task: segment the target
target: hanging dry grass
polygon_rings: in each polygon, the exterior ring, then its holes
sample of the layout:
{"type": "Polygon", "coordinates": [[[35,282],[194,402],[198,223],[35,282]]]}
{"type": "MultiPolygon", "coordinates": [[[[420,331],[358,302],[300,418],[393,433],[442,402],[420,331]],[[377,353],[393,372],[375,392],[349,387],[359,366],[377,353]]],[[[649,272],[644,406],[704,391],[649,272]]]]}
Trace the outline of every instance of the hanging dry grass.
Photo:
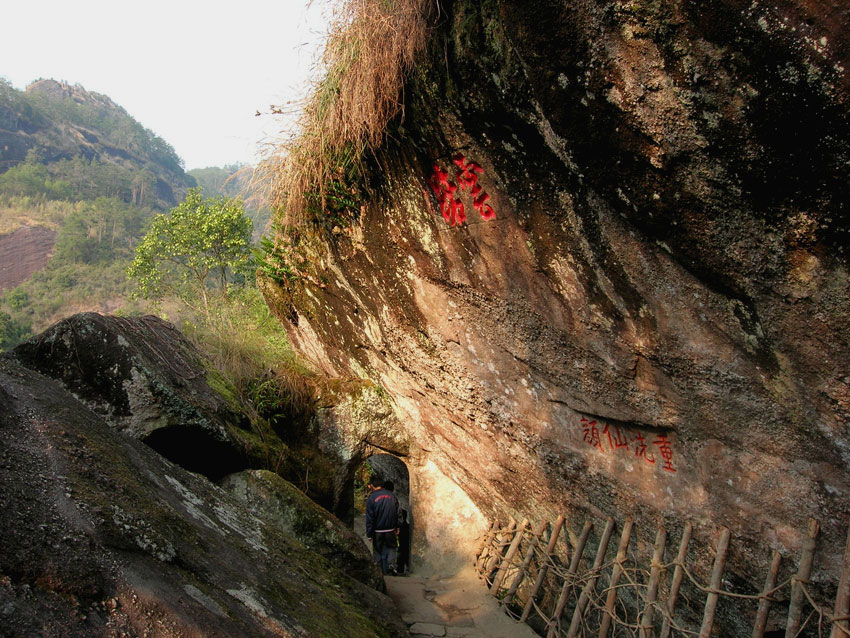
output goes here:
{"type": "Polygon", "coordinates": [[[308,97],[293,134],[278,142],[259,167],[259,179],[266,187],[272,205],[287,225],[305,219],[308,196],[316,197],[323,203],[330,182],[352,175],[365,151],[376,147],[382,142],[387,122],[401,111],[403,102],[402,92],[405,75],[426,43],[431,19],[439,7],[439,0],[343,0],[335,12],[334,20],[322,60],[325,74],[308,97]]]}

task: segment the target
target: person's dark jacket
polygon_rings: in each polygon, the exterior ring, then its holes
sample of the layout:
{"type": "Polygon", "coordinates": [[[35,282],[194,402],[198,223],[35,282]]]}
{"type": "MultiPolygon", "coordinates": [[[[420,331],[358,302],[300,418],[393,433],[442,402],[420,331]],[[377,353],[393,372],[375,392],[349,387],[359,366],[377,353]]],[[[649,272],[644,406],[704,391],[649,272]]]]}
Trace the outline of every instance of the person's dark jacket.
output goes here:
{"type": "Polygon", "coordinates": [[[398,526],[400,507],[398,499],[393,493],[385,489],[381,488],[372,493],[367,500],[366,507],[366,534],[368,538],[374,538],[374,533],[378,531],[395,530],[398,526]]]}

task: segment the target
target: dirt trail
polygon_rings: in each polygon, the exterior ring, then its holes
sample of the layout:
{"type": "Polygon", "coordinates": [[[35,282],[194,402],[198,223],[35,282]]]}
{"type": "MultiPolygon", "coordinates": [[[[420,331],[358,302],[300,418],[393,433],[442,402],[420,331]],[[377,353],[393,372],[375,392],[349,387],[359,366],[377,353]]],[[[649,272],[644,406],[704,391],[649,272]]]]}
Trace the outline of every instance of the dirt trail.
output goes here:
{"type": "MultiPolygon", "coordinates": [[[[387,591],[410,630],[412,638],[436,637],[469,638],[537,638],[537,634],[526,625],[517,623],[502,612],[497,600],[488,595],[484,585],[477,575],[470,561],[448,573],[444,570],[437,570],[427,564],[414,566],[415,571],[409,576],[386,577],[387,591]]],[[[361,516],[355,523],[354,528],[368,545],[364,534],[365,522],[361,516]]]]}

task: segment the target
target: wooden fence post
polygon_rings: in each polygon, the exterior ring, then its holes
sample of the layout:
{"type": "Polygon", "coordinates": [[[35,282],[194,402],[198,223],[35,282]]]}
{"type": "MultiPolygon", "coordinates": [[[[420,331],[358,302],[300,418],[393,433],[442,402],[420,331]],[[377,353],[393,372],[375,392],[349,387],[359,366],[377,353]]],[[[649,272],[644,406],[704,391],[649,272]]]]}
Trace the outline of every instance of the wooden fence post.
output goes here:
{"type": "Polygon", "coordinates": [[[547,638],[553,638],[557,635],[559,628],[561,615],[568,600],[570,591],[572,587],[572,580],[577,570],[583,554],[592,526],[591,521],[586,521],[571,561],[554,610],[552,618],[548,622],[548,627],[547,638]]]}
{"type": "Polygon", "coordinates": [[[489,591],[491,595],[496,596],[506,575],[512,561],[518,550],[527,526],[529,524],[528,519],[523,519],[515,534],[507,552],[501,562],[489,591]]]}
{"type": "Polygon", "coordinates": [[[495,536],[493,546],[487,559],[484,566],[484,576],[485,582],[490,581],[496,570],[501,564],[505,550],[502,546],[504,540],[513,536],[516,527],[516,523],[514,519],[510,518],[508,524],[499,530],[495,536]]]}
{"type": "Polygon", "coordinates": [[[552,559],[558,538],[565,521],[565,517],[561,514],[557,520],[550,536],[549,542],[546,551],[546,561],[541,567],[530,595],[525,605],[520,621],[525,622],[528,618],[533,607],[535,598],[539,592],[542,586],[549,568],[548,562],[552,559]]]}
{"type": "Polygon", "coordinates": [[[687,552],[688,546],[692,532],[692,526],[689,521],[684,527],[676,560],[676,565],[672,579],[666,607],[667,614],[663,623],[659,638],[669,638],[670,633],[672,626],[672,621],[680,587],[684,576],[684,571],[683,567],[687,552]]]}
{"type": "Polygon", "coordinates": [[[646,599],[646,606],[640,619],[639,638],[652,638],[654,607],[656,602],[661,570],[662,570],[664,553],[666,542],[666,530],[661,526],[657,532],[651,564],[650,576],[646,599]]]}
{"type": "Polygon", "coordinates": [[[614,617],[614,611],[617,595],[617,586],[624,570],[624,566],[633,525],[633,521],[631,517],[627,517],[624,524],[615,560],[613,567],[603,616],[598,633],[598,638],[606,638],[609,629],[614,617]]]}
{"type": "Polygon", "coordinates": [[[819,523],[814,519],[809,519],[808,534],[803,543],[800,562],[797,573],[792,580],[792,588],[787,625],[785,634],[786,638],[795,638],[800,628],[803,601],[805,593],[803,589],[810,576],[816,543],[816,538],[819,532],[819,523]]]}
{"type": "Polygon", "coordinates": [[[572,619],[567,635],[568,638],[576,638],[581,624],[584,612],[589,602],[591,593],[595,588],[601,566],[604,562],[605,555],[614,527],[614,519],[609,517],[606,526],[599,544],[590,576],[580,596],[573,614],[572,619]]]}
{"type": "Polygon", "coordinates": [[[830,638],[841,638],[850,634],[847,621],[850,610],[850,527],[848,527],[848,534],[842,564],[842,568],[834,607],[833,622],[833,626],[830,634],[830,638]]]}
{"type": "Polygon", "coordinates": [[[719,599],[719,591],[722,585],[722,577],[725,565],[730,539],[730,530],[727,528],[723,528],[716,552],[715,559],[710,581],[710,590],[705,605],[703,621],[698,638],[709,638],[711,633],[714,621],[714,617],[719,599]]]}
{"type": "Polygon", "coordinates": [[[765,582],[763,591],[761,595],[755,623],[752,638],[763,638],[767,623],[770,606],[772,601],[771,596],[776,585],[781,559],[780,553],[775,549],[772,554],[772,559],[765,582]]]}
{"type": "Polygon", "coordinates": [[[533,559],[536,548],[548,524],[545,520],[533,531],[533,535],[528,548],[523,562],[517,572],[502,602],[505,606],[509,604],[518,590],[526,574],[533,559]]]}
{"type": "Polygon", "coordinates": [[[475,562],[476,570],[480,572],[479,568],[482,564],[484,558],[486,558],[486,554],[498,528],[498,521],[495,518],[489,529],[485,534],[475,555],[475,562]]]}

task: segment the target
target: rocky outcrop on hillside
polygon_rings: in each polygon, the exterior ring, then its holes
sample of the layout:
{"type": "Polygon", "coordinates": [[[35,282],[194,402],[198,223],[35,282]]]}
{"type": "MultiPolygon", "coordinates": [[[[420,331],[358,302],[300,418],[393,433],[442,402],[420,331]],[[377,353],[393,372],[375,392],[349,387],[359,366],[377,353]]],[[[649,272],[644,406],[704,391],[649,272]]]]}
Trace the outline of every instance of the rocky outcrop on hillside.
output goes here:
{"type": "Polygon", "coordinates": [[[341,524],[312,505],[279,477],[259,473],[264,495],[284,508],[262,507],[226,492],[204,477],[177,465],[137,439],[132,424],[121,424],[133,392],[150,392],[163,428],[185,418],[199,444],[189,436],[177,443],[189,447],[178,456],[208,454],[199,414],[214,422],[215,405],[195,377],[188,375],[190,354],[168,325],[149,318],[137,320],[83,316],[41,339],[42,353],[66,351],[76,338],[76,355],[63,362],[73,369],[60,383],[26,366],[38,363],[35,344],[0,358],[0,528],[0,636],[319,636],[402,636],[408,633],[389,599],[373,588],[382,585],[361,559],[356,556],[341,524]],[[291,521],[310,519],[327,531],[317,543],[317,533],[299,536],[291,521]],[[146,376],[139,362],[169,371],[146,376]],[[90,367],[98,363],[110,366],[98,377],[90,367]]]}
{"type": "MultiPolygon", "coordinates": [[[[48,165],[54,162],[80,157],[88,161],[98,161],[132,174],[131,179],[141,180],[148,204],[161,208],[173,207],[194,184],[194,179],[185,173],[179,158],[169,144],[141,125],[109,97],[75,85],[44,78],[31,83],[22,94],[5,83],[0,83],[0,173],[24,161],[30,151],[36,151],[41,160],[48,165]]],[[[142,199],[139,191],[132,196],[137,200],[142,199]]]]}
{"type": "Polygon", "coordinates": [[[34,273],[43,269],[52,253],[57,231],[40,226],[23,226],[10,233],[0,235],[0,295],[5,290],[13,288],[26,280],[34,273]]]}
{"type": "Polygon", "coordinates": [[[734,532],[730,572],[757,590],[771,547],[787,556],[798,554],[809,516],[822,521],[818,583],[835,581],[850,513],[850,373],[848,253],[850,235],[849,114],[850,15],[833,2],[573,2],[496,0],[443,2],[429,49],[405,89],[405,119],[394,125],[379,155],[362,215],[323,243],[298,244],[316,266],[309,275],[265,290],[299,350],[332,375],[368,377],[391,397],[408,445],[413,507],[419,521],[430,520],[419,494],[439,508],[415,476],[427,467],[468,495],[469,525],[488,517],[550,518],[563,511],[579,529],[584,515],[635,515],[649,536],[657,521],[676,531],[686,519],[697,524],[701,543],[711,544],[721,524],[734,532]]]}

